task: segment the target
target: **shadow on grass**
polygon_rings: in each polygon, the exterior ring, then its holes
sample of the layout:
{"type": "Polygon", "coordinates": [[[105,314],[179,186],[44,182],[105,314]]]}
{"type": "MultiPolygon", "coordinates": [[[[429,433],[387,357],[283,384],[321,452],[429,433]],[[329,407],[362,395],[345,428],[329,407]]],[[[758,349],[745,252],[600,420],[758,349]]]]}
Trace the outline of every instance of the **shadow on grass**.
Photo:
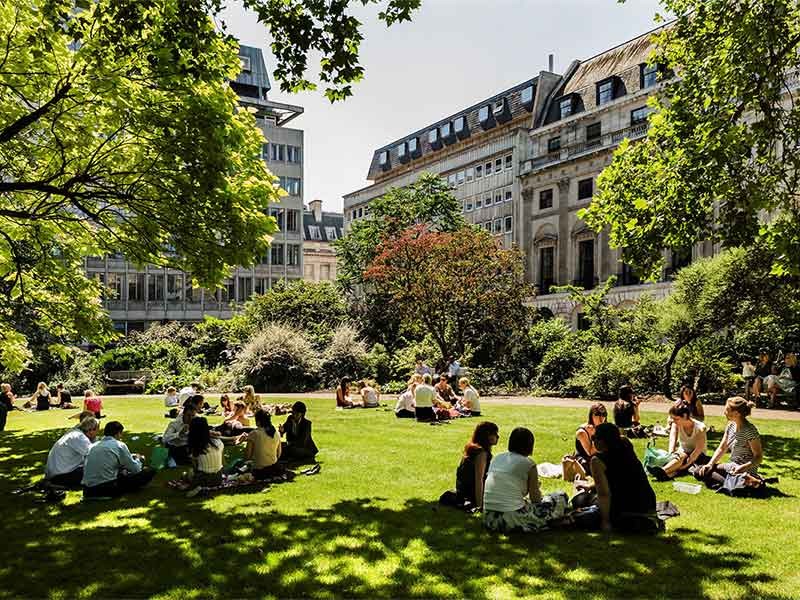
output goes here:
{"type": "MultiPolygon", "coordinates": [[[[764,433],[760,434],[764,456],[763,466],[759,471],[766,476],[776,476],[800,479],[800,438],[779,436],[764,433]]],[[[714,431],[708,435],[708,452],[710,457],[722,439],[723,431],[714,431]]]]}
{"type": "MultiPolygon", "coordinates": [[[[702,586],[723,579],[735,581],[743,597],[762,596],[756,586],[776,580],[770,573],[757,571],[757,556],[732,549],[729,537],[679,527],[660,537],[624,537],[576,532],[547,532],[535,535],[495,536],[483,530],[480,520],[415,497],[403,505],[387,507],[382,498],[345,499],[325,508],[312,508],[293,516],[279,511],[270,502],[269,493],[251,495],[252,503],[224,511],[210,501],[189,500],[162,486],[172,474],[161,473],[158,480],[140,492],[114,501],[35,507],[29,498],[3,495],[3,549],[0,553],[0,576],[4,582],[0,597],[143,597],[157,595],[164,597],[347,596],[414,597],[449,596],[483,598],[501,595],[534,595],[548,593],[613,597],[697,597],[706,595],[702,586]]],[[[31,464],[31,457],[43,455],[58,433],[40,432],[15,436],[12,446],[24,456],[5,452],[0,458],[0,468],[5,474],[31,464]]],[[[151,435],[139,433],[141,446],[132,440],[132,450],[143,450],[151,435]]],[[[12,482],[17,485],[30,474],[26,471],[12,482]]],[[[6,478],[3,489],[13,484],[6,478]]]]}

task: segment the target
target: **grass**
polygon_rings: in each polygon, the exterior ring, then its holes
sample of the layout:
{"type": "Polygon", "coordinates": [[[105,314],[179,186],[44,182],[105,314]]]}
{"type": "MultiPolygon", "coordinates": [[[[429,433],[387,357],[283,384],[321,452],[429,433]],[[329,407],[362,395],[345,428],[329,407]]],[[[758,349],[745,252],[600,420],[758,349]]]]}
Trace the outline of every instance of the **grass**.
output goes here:
{"type": "MultiPolygon", "coordinates": [[[[683,515],[668,522],[668,532],[658,537],[628,537],[576,532],[547,532],[535,535],[495,536],[482,530],[480,518],[437,507],[438,494],[452,487],[459,453],[476,421],[465,419],[438,428],[396,419],[390,411],[333,411],[331,401],[309,400],[309,415],[321,453],[322,473],[256,492],[190,499],[164,486],[178,471],[164,471],[141,493],[113,501],[82,503],[76,491],[61,505],[38,505],[32,495],[13,496],[7,492],[40,476],[50,446],[69,424],[66,411],[10,414],[9,430],[0,434],[0,507],[4,542],[0,551],[0,597],[70,598],[119,597],[189,598],[228,597],[485,597],[606,598],[637,597],[796,598],[800,587],[800,546],[796,531],[800,514],[800,445],[797,422],[757,421],[765,446],[766,474],[780,476],[783,496],[765,500],[733,499],[704,490],[697,497],[674,492],[670,484],[654,484],[658,498],[676,502],[683,515]]],[[[556,462],[573,447],[573,431],[585,416],[585,410],[538,407],[487,405],[487,417],[500,425],[502,448],[513,425],[527,425],[536,432],[535,460],[556,462]]],[[[123,421],[130,449],[148,454],[154,433],[161,433],[167,422],[159,399],[107,399],[107,416],[123,421]]],[[[569,489],[562,481],[544,480],[543,490],[569,489]]],[[[712,417],[708,422],[720,430],[723,420],[712,417]]],[[[228,449],[226,459],[240,451],[228,449]]]]}

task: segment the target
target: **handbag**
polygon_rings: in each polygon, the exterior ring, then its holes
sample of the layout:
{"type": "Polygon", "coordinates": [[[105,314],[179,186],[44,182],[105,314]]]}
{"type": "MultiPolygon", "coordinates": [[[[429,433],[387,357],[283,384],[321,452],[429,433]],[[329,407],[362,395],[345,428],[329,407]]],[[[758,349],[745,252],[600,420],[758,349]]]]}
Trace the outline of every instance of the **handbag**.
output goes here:
{"type": "Polygon", "coordinates": [[[563,455],[561,463],[562,467],[563,479],[566,481],[573,482],[576,478],[585,479],[587,474],[584,468],[573,454],[563,455]]]}
{"type": "Polygon", "coordinates": [[[646,470],[650,467],[663,467],[671,460],[672,454],[664,450],[655,448],[653,441],[648,441],[643,458],[643,464],[646,470]]]}
{"type": "Polygon", "coordinates": [[[150,467],[156,470],[161,470],[166,466],[169,456],[168,449],[162,446],[158,446],[153,449],[150,458],[150,467]]]}

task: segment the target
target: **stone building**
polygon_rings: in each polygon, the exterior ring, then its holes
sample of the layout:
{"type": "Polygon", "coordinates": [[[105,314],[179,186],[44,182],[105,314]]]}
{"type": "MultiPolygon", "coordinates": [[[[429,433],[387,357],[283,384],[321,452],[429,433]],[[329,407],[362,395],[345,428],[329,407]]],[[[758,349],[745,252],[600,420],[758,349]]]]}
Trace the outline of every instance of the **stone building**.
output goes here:
{"type": "Polygon", "coordinates": [[[343,236],[344,218],[342,213],[326,212],[322,211],[322,200],[316,199],[309,203],[308,209],[304,211],[303,218],[304,238],[303,251],[304,273],[303,278],[307,281],[335,281],[337,274],[336,253],[332,243],[343,236]]]}
{"type": "Polygon", "coordinates": [[[126,333],[133,330],[142,330],[152,324],[164,321],[201,321],[205,315],[223,318],[230,317],[239,305],[256,293],[264,293],[275,281],[300,279],[303,275],[303,131],[285,126],[303,112],[303,108],[268,100],[271,85],[262,52],[259,48],[240,46],[241,73],[230,85],[238,95],[240,103],[254,113],[257,125],[263,132],[266,139],[262,149],[262,156],[272,173],[280,178],[280,186],[289,193],[268,209],[278,222],[281,231],[276,234],[268,256],[263,257],[252,267],[237,267],[219,290],[193,289],[189,275],[178,270],[151,266],[139,269],[120,255],[87,258],[85,266],[88,274],[106,284],[113,292],[102,300],[117,330],[126,333]]]}

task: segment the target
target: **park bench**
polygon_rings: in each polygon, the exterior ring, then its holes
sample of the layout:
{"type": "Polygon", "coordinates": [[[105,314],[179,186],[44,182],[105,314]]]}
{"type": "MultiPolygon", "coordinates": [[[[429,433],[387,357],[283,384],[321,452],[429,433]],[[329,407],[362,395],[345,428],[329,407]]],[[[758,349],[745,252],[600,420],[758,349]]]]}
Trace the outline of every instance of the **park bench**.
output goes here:
{"type": "Polygon", "coordinates": [[[130,390],[144,392],[146,382],[153,376],[150,370],[124,370],[122,371],[110,371],[105,378],[105,386],[106,392],[110,393],[115,391],[119,393],[123,391],[130,390]]]}

